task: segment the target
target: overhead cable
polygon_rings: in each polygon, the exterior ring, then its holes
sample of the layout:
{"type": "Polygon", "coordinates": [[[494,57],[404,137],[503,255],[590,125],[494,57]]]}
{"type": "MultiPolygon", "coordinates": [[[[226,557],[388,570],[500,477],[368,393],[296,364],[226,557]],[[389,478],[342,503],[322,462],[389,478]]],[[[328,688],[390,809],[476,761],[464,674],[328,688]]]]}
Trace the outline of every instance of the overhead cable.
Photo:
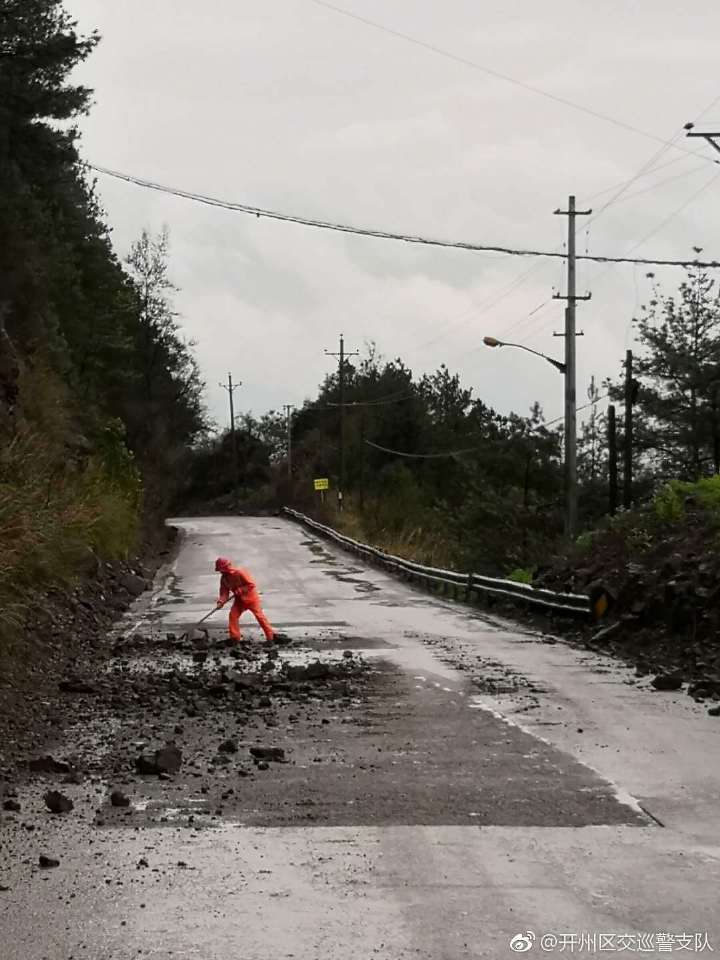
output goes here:
{"type": "Polygon", "coordinates": [[[325,0],[309,0],[309,2],[415,45],[515,86],[590,116],[688,154],[701,157],[709,162],[720,164],[719,160],[697,151],[692,150],[637,127],[617,118],[543,89],[438,46],[355,13],[325,0]]]}
{"type": "MultiPolygon", "coordinates": [[[[237,202],[228,201],[168,186],[89,163],[89,168],[98,173],[148,189],[200,203],[250,215],[322,229],[379,239],[385,239],[443,248],[465,250],[474,252],[498,253],[510,256],[537,257],[567,259],[567,252],[512,248],[497,244],[481,244],[462,241],[453,241],[399,233],[315,219],[254,206],[237,202]]],[[[648,266],[699,267],[706,269],[720,269],[720,260],[702,261],[687,259],[636,258],[578,254],[576,259],[601,263],[618,263],[639,264],[648,266]]]]}

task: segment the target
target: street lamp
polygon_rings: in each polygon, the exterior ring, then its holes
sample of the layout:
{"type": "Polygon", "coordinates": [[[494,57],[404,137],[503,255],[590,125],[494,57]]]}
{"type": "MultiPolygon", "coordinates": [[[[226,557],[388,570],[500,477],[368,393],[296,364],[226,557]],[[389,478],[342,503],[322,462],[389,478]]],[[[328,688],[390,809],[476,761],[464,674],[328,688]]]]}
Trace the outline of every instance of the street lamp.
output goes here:
{"type": "Polygon", "coordinates": [[[568,365],[522,344],[505,342],[491,336],[485,336],[482,343],[491,348],[506,346],[514,347],[536,355],[550,363],[563,375],[565,382],[565,486],[566,511],[565,522],[566,531],[571,538],[575,536],[577,511],[577,484],[575,442],[576,436],[575,387],[574,375],[568,376],[568,365]]]}
{"type": "Polygon", "coordinates": [[[686,131],[686,137],[693,138],[699,137],[706,140],[716,151],[720,152],[720,132],[704,131],[695,131],[693,123],[688,123],[683,127],[686,131]]]}
{"type": "Polygon", "coordinates": [[[517,348],[533,354],[542,358],[551,364],[563,375],[566,373],[566,365],[540,352],[521,344],[505,342],[491,336],[485,336],[482,343],[491,348],[507,346],[517,348]]]}

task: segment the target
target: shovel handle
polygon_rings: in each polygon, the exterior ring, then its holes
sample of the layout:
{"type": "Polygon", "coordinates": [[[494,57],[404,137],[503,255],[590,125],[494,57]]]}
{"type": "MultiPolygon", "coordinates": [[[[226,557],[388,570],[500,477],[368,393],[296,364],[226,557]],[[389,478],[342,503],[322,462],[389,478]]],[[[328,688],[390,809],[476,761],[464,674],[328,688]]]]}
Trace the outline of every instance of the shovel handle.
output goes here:
{"type": "Polygon", "coordinates": [[[207,620],[215,613],[218,608],[216,608],[218,607],[214,608],[199,621],[196,625],[196,627],[203,623],[207,620]]]}

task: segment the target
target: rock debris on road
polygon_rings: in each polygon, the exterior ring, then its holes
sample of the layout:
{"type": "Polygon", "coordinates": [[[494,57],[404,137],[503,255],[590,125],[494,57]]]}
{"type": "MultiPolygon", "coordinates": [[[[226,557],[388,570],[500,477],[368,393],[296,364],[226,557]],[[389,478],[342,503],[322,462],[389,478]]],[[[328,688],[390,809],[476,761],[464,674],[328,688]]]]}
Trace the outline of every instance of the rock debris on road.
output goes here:
{"type": "Polygon", "coordinates": [[[7,960],[77,957],[117,960],[140,956],[213,960],[276,958],[445,958],[514,956],[509,943],[517,933],[704,931],[720,950],[716,909],[720,856],[717,838],[720,765],[706,763],[720,745],[720,725],[665,681],[651,685],[614,663],[485,618],[475,610],[424,595],[308,538],[301,528],[276,519],[209,518],[177,521],[186,534],[169,580],[148,599],[141,597],[121,625],[108,658],[89,656],[58,682],[61,723],[48,734],[45,751],[3,769],[0,934],[7,960]],[[247,649],[226,647],[222,612],[196,634],[191,628],[212,603],[217,581],[211,563],[217,554],[239,558],[267,585],[262,604],[285,638],[279,647],[264,645],[254,623],[242,622],[247,649]]]}

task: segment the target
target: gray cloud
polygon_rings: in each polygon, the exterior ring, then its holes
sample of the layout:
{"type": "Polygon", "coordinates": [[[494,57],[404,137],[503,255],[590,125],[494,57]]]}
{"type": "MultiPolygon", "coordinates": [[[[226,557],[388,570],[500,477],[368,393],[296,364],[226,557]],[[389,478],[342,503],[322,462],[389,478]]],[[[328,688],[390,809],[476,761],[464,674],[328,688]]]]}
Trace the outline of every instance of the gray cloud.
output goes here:
{"type": "MultiPolygon", "coordinates": [[[[79,75],[96,90],[96,108],[83,123],[85,156],[95,162],[188,189],[314,216],[449,238],[555,248],[562,244],[565,221],[551,214],[574,191],[581,202],[635,174],[662,146],[654,142],[319,8],[305,0],[207,0],[203,3],[67,0],[85,30],[98,27],[105,39],[79,75]]],[[[216,384],[230,369],[244,381],[238,403],[257,412],[310,396],[330,365],[322,350],[334,347],[342,330],[354,346],[372,338],[386,357],[401,354],[418,374],[447,361],[485,401],[503,410],[524,410],[537,397],[552,417],[562,410],[561,381],[553,369],[518,352],[491,353],[478,347],[484,333],[507,336],[559,355],[562,306],[554,302],[527,318],[563,282],[560,264],[536,262],[462,252],[442,251],[332,234],[206,208],[101,178],[100,191],[121,255],[144,227],[171,226],[173,277],[181,289],[177,302],[187,335],[197,340],[211,408],[219,420],[226,418],[224,393],[216,384]]],[[[446,0],[341,0],[348,8],[669,140],[717,96],[716,46],[720,9],[710,0],[695,3],[693,17],[669,0],[643,4],[557,0],[539,6],[526,0],[446,0]]],[[[614,375],[629,339],[629,320],[649,291],[641,268],[582,266],[578,283],[593,290],[593,300],[579,308],[579,397],[591,376],[614,375]]],[[[661,224],[714,174],[695,170],[700,161],[685,156],[667,170],[639,180],[628,194],[676,173],[687,175],[606,211],[586,236],[581,222],[578,247],[600,253],[623,253],[661,224]]],[[[638,255],[685,256],[695,242],[716,256],[714,223],[720,199],[718,180],[638,250],[638,255]]],[[[657,164],[682,156],[668,149],[657,164]]],[[[670,286],[680,272],[663,271],[670,286]]],[[[591,201],[596,210],[612,193],[591,201]]]]}

